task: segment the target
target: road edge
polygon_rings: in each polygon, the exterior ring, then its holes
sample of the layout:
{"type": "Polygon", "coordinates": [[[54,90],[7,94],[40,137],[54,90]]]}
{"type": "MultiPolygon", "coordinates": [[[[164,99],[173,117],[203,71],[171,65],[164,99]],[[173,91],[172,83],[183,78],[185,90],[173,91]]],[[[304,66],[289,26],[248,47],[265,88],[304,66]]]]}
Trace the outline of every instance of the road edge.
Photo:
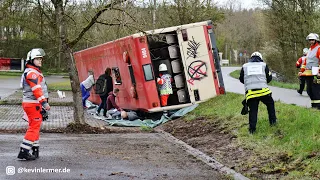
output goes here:
{"type": "Polygon", "coordinates": [[[196,158],[200,160],[211,167],[215,170],[225,175],[227,175],[231,176],[236,180],[248,180],[250,179],[246,177],[240,173],[237,172],[222,164],[213,158],[207,155],[199,150],[192,147],[183,141],[179,139],[178,139],[170,134],[160,129],[155,129],[156,132],[165,139],[174,144],[177,145],[182,148],[182,149],[196,158]]]}

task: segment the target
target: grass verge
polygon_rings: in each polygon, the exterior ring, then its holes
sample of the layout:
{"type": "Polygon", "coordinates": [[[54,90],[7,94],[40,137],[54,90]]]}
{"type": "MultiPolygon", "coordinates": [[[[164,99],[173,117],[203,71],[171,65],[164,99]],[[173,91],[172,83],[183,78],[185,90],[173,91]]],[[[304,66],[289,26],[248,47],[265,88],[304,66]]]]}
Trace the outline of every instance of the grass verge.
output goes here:
{"type": "Polygon", "coordinates": [[[219,128],[223,129],[223,132],[233,134],[237,139],[238,145],[243,148],[252,150],[252,156],[241,161],[241,166],[245,166],[249,168],[258,168],[260,173],[268,175],[277,175],[284,179],[320,179],[320,123],[319,119],[320,115],[320,111],[282,103],[276,101],[275,105],[278,121],[277,127],[270,127],[269,124],[267,110],[264,105],[260,105],[259,110],[257,128],[257,132],[253,135],[248,134],[248,115],[242,116],[240,113],[242,107],[241,102],[244,96],[228,92],[227,95],[219,96],[201,104],[193,111],[186,116],[184,120],[191,121],[195,120],[199,117],[204,117],[208,121],[218,124],[219,128]]]}
{"type": "MultiPolygon", "coordinates": [[[[273,80],[267,85],[283,88],[290,89],[295,89],[295,90],[299,89],[299,84],[297,83],[286,83],[273,80]]],[[[232,77],[238,79],[240,75],[240,70],[236,70],[230,73],[231,78],[232,77]]]]}
{"type": "Polygon", "coordinates": [[[51,91],[55,91],[59,90],[64,91],[71,91],[71,86],[69,78],[68,80],[62,82],[52,83],[48,84],[48,89],[51,91]]]}
{"type": "MultiPolygon", "coordinates": [[[[21,76],[23,72],[16,72],[4,71],[0,71],[0,76],[21,76]]],[[[60,72],[62,73],[47,72],[43,72],[44,76],[54,75],[63,76],[67,76],[68,78],[69,74],[70,73],[64,73],[60,72]]]]}
{"type": "Polygon", "coordinates": [[[21,76],[22,74],[22,72],[12,72],[0,71],[0,76],[21,76]]]}
{"type": "Polygon", "coordinates": [[[0,79],[10,79],[15,78],[15,76],[7,75],[0,75],[0,79]]]}

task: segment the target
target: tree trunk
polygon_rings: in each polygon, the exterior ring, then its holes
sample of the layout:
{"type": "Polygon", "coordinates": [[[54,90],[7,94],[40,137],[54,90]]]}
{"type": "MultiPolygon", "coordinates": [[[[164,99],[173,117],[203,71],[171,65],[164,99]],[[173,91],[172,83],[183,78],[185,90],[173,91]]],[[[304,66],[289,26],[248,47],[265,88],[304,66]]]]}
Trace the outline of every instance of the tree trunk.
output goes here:
{"type": "Polygon", "coordinates": [[[72,47],[69,46],[67,38],[67,34],[65,25],[64,16],[63,5],[63,1],[61,0],[56,0],[54,4],[56,9],[57,19],[57,24],[59,31],[60,38],[60,42],[62,53],[66,57],[69,74],[71,85],[73,97],[74,107],[74,122],[77,124],[86,124],[84,116],[84,113],[82,105],[82,100],[80,90],[80,85],[78,77],[78,73],[76,69],[75,60],[74,62],[73,56],[72,47]]]}
{"type": "Polygon", "coordinates": [[[73,52],[72,50],[64,40],[63,47],[64,53],[67,58],[67,62],[69,74],[71,85],[73,97],[74,107],[74,120],[76,124],[80,123],[81,124],[86,124],[84,116],[84,113],[82,103],[82,96],[80,90],[80,84],[78,76],[78,72],[76,68],[75,62],[73,56],[73,52]]]}

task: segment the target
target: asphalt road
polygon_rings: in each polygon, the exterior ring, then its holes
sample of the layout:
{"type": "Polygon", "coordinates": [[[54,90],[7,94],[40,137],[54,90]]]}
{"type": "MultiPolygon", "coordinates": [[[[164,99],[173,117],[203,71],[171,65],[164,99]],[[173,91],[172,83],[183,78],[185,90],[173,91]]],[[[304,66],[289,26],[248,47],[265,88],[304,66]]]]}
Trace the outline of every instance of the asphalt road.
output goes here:
{"type": "Polygon", "coordinates": [[[218,180],[225,179],[209,166],[190,155],[178,146],[168,141],[156,133],[136,133],[134,134],[103,134],[101,135],[87,134],[78,135],[74,134],[45,134],[41,135],[40,144],[40,158],[34,161],[22,161],[17,159],[20,144],[23,137],[23,134],[0,135],[0,180],[11,179],[43,179],[96,179],[139,180],[147,179],[150,180],[171,179],[178,180],[218,180]],[[48,173],[51,171],[58,171],[54,173],[48,173]],[[59,168],[61,172],[58,174],[59,168]]]}
{"type": "MultiPolygon", "coordinates": [[[[287,104],[295,104],[301,106],[307,107],[311,107],[311,102],[305,90],[302,95],[298,94],[296,90],[287,89],[270,86],[271,92],[272,90],[272,95],[275,101],[280,101],[287,104]]],[[[229,74],[234,71],[238,69],[241,69],[241,67],[222,67],[222,70],[225,88],[227,92],[232,92],[236,93],[243,94],[245,93],[244,86],[239,80],[232,77],[229,74]]]]}
{"type": "MultiPolygon", "coordinates": [[[[10,95],[15,92],[15,90],[19,89],[20,87],[20,82],[21,78],[16,76],[9,76],[1,77],[0,75],[0,86],[1,84],[0,93],[0,97],[3,98],[4,98],[10,95]]],[[[45,78],[48,84],[51,83],[59,82],[67,80],[64,78],[61,77],[63,76],[47,76],[45,78]]]]}

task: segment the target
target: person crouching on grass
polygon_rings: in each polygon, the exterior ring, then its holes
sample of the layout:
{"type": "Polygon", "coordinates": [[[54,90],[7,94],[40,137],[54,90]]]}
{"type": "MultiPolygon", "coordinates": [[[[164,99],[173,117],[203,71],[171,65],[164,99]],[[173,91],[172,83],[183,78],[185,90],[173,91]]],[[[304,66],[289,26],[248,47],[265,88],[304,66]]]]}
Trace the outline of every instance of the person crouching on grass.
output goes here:
{"type": "Polygon", "coordinates": [[[249,131],[252,135],[256,131],[257,117],[258,113],[259,101],[263,102],[267,107],[269,118],[270,127],[276,125],[277,119],[274,105],[274,101],[272,97],[272,92],[268,87],[267,83],[271,82],[272,78],[271,72],[269,70],[268,66],[263,62],[262,55],[258,52],[254,52],[249,60],[249,62],[243,65],[241,70],[239,79],[241,83],[243,83],[245,87],[246,102],[249,108],[249,131]]]}

